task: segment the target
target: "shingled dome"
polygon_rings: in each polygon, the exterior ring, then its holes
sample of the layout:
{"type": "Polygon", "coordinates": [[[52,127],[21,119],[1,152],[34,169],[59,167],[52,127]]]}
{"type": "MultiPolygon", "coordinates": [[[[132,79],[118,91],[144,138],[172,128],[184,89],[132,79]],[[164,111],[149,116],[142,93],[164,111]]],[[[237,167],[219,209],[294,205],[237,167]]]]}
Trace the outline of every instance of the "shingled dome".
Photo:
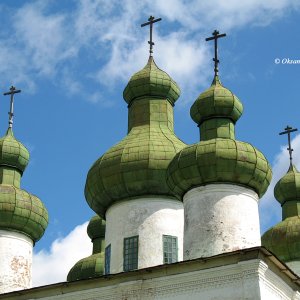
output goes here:
{"type": "Polygon", "coordinates": [[[197,123],[200,128],[200,142],[186,147],[176,155],[169,165],[167,176],[167,181],[172,191],[176,194],[178,198],[182,198],[186,192],[195,187],[205,185],[209,183],[228,183],[240,185],[253,189],[260,197],[265,193],[270,183],[272,175],[271,167],[263,154],[250,144],[235,140],[235,123],[239,118],[243,111],[243,106],[237,97],[227,89],[222,86],[218,76],[216,75],[210,88],[199,96],[192,106],[190,111],[192,119],[197,123]]]}
{"type": "Polygon", "coordinates": [[[108,207],[117,201],[132,199],[136,197],[154,195],[167,196],[176,199],[166,182],[166,173],[169,163],[178,151],[186,145],[174,135],[173,114],[173,105],[179,95],[179,89],[175,82],[163,71],[156,66],[151,56],[145,68],[133,75],[124,91],[124,98],[129,105],[128,126],[128,135],[120,142],[109,150],[96,161],[88,172],[85,189],[85,195],[88,203],[93,210],[103,218],[108,207]]]}
{"type": "Polygon", "coordinates": [[[48,223],[48,213],[42,201],[37,197],[20,188],[20,183],[21,177],[29,161],[29,152],[14,136],[11,128],[8,128],[6,135],[0,139],[0,224],[0,229],[7,229],[21,232],[27,235],[35,242],[39,240],[43,235],[48,223]]]}
{"type": "Polygon", "coordinates": [[[148,61],[145,67],[141,70],[133,75],[129,81],[123,93],[123,96],[126,102],[129,104],[135,99],[143,97],[152,97],[165,98],[169,100],[173,105],[180,95],[180,90],[178,86],[174,80],[165,72],[158,68],[152,56],[150,56],[148,61]]]}

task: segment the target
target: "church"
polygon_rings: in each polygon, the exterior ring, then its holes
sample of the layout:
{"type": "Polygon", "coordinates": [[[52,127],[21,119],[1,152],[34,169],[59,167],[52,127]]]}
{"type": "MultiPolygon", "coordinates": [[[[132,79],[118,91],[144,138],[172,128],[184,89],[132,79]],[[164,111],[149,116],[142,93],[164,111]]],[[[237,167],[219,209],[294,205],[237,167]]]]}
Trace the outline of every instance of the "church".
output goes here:
{"type": "Polygon", "coordinates": [[[226,36],[216,30],[205,40],[214,42],[214,67],[211,86],[202,91],[191,107],[190,116],[199,128],[200,138],[198,143],[187,145],[177,137],[174,131],[174,106],[180,95],[180,88],[170,76],[156,65],[153,54],[154,43],[152,37],[153,25],[160,20],[151,16],[142,26],[150,26],[149,54],[145,66],[131,77],[123,92],[123,97],[128,107],[128,133],[122,140],[95,159],[87,175],[84,194],[88,204],[96,214],[89,222],[87,233],[94,245],[91,255],[78,261],[70,270],[65,282],[31,288],[31,271],[33,246],[43,235],[48,223],[47,209],[40,199],[21,188],[21,177],[29,161],[29,153],[23,144],[13,136],[13,96],[19,91],[13,86],[7,94],[11,97],[8,129],[5,136],[0,139],[0,254],[0,299],[207,299],[300,299],[300,174],[293,164],[290,136],[296,130],[288,126],[281,134],[288,135],[290,162],[286,174],[276,184],[274,194],[282,207],[282,222],[269,229],[261,238],[258,205],[259,200],[268,189],[272,176],[271,166],[263,153],[249,143],[235,139],[235,126],[243,111],[243,104],[235,94],[223,86],[219,75],[218,40],[226,36]]]}

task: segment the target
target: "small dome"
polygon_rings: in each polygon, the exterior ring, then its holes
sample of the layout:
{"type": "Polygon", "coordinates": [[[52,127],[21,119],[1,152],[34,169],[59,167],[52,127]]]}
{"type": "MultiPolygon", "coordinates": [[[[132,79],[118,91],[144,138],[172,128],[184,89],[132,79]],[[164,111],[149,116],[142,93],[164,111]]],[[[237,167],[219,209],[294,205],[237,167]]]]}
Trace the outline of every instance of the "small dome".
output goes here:
{"type": "Polygon", "coordinates": [[[129,104],[135,99],[141,97],[160,97],[168,99],[173,105],[180,95],[180,89],[174,80],[165,72],[158,68],[152,56],[150,56],[148,62],[144,68],[138,72],[133,75],[129,81],[123,93],[123,96],[126,102],[129,104]]]}
{"type": "Polygon", "coordinates": [[[21,173],[23,173],[29,161],[29,153],[28,151],[23,144],[16,140],[14,136],[11,128],[10,127],[7,131],[6,135],[0,139],[0,166],[7,166],[18,169],[21,173]]]}
{"type": "Polygon", "coordinates": [[[7,228],[25,233],[35,242],[39,240],[43,235],[46,228],[48,224],[48,213],[44,205],[39,198],[29,193],[14,186],[10,185],[4,185],[0,184],[0,228],[7,229],[7,228]]]}
{"type": "Polygon", "coordinates": [[[239,99],[229,90],[222,86],[218,76],[215,76],[210,88],[203,92],[196,100],[192,106],[190,110],[190,114],[193,120],[199,125],[205,120],[214,117],[223,117],[230,118],[235,123],[239,119],[242,114],[243,110],[243,106],[239,99]]]}
{"type": "Polygon", "coordinates": [[[286,174],[279,180],[275,186],[274,193],[275,197],[281,205],[288,201],[300,201],[300,174],[294,165],[291,165],[291,166],[286,174]]]}
{"type": "Polygon", "coordinates": [[[169,165],[167,175],[167,181],[170,187],[179,199],[189,190],[195,187],[211,183],[233,183],[243,185],[252,189],[261,197],[266,191],[270,183],[272,175],[271,167],[263,154],[251,145],[247,143],[238,141],[231,139],[218,138],[212,139],[188,146],[176,154],[176,155],[169,165]]]}
{"type": "Polygon", "coordinates": [[[285,262],[296,260],[300,260],[300,216],[294,216],[287,218],[281,222],[276,225],[263,234],[262,239],[262,245],[271,251],[281,260],[285,262]]]}
{"type": "Polygon", "coordinates": [[[92,278],[98,277],[103,275],[104,265],[104,253],[97,253],[85,258],[84,258],[79,261],[73,266],[69,272],[67,277],[67,281],[73,281],[92,278]]]}
{"type": "Polygon", "coordinates": [[[97,215],[95,215],[90,221],[87,228],[87,232],[89,237],[93,240],[97,238],[103,238],[104,240],[105,234],[105,221],[97,215]]]}

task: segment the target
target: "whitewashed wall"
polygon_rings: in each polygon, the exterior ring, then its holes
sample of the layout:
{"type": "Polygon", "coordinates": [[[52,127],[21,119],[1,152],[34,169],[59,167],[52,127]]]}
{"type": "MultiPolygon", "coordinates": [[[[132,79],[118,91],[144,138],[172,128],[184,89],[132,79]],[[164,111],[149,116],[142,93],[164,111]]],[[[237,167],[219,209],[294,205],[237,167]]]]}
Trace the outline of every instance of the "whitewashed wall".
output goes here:
{"type": "Polygon", "coordinates": [[[33,243],[31,239],[25,235],[17,232],[5,230],[0,230],[0,293],[3,293],[27,288],[31,288],[32,276],[32,253],[33,243]]]}
{"type": "Polygon", "coordinates": [[[115,204],[108,209],[106,213],[106,233],[105,238],[106,246],[111,244],[111,255],[110,274],[123,272],[123,242],[124,238],[139,235],[138,264],[139,269],[163,264],[163,249],[162,236],[167,235],[178,236],[178,260],[182,261],[183,251],[182,247],[183,243],[183,207],[182,202],[165,198],[160,198],[149,197],[120,202],[115,204]]]}
{"type": "Polygon", "coordinates": [[[187,260],[196,258],[213,256],[218,254],[261,245],[258,205],[258,195],[253,191],[244,187],[230,184],[209,184],[209,185],[198,187],[191,190],[186,193],[183,198],[184,208],[184,260],[187,260]]]}

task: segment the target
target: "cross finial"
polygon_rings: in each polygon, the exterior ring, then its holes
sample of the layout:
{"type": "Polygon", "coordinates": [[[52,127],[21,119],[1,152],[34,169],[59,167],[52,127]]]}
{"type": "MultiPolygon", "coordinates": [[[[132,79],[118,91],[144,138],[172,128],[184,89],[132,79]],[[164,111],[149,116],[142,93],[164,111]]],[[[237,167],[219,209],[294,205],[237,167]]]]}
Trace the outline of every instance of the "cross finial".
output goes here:
{"type": "Polygon", "coordinates": [[[293,127],[287,126],[284,130],[283,132],[279,133],[279,135],[287,134],[288,136],[288,146],[287,150],[289,151],[290,161],[290,167],[292,167],[292,154],[293,150],[291,146],[291,140],[290,136],[291,132],[294,132],[298,130],[299,129],[293,128],[295,129],[291,128],[293,127]]]}
{"type": "Polygon", "coordinates": [[[215,57],[213,58],[214,64],[214,68],[215,76],[219,75],[218,74],[218,65],[219,61],[218,56],[218,46],[217,42],[218,38],[221,38],[226,36],[226,34],[219,34],[219,31],[215,30],[212,34],[214,36],[207,38],[206,37],[206,41],[214,40],[214,51],[215,57]]]}
{"type": "Polygon", "coordinates": [[[149,25],[150,25],[150,41],[149,39],[148,44],[150,45],[150,49],[149,51],[151,57],[153,52],[153,47],[154,43],[152,39],[153,23],[163,20],[161,18],[155,19],[155,17],[154,16],[150,16],[148,20],[148,22],[141,24],[141,28],[142,27],[149,25]]]}
{"type": "Polygon", "coordinates": [[[10,91],[3,94],[6,96],[6,95],[10,95],[11,96],[10,99],[10,110],[8,114],[9,114],[9,128],[12,128],[13,123],[14,109],[14,94],[22,92],[20,91],[22,90],[18,90],[13,86],[11,86],[10,89],[10,91]]]}

